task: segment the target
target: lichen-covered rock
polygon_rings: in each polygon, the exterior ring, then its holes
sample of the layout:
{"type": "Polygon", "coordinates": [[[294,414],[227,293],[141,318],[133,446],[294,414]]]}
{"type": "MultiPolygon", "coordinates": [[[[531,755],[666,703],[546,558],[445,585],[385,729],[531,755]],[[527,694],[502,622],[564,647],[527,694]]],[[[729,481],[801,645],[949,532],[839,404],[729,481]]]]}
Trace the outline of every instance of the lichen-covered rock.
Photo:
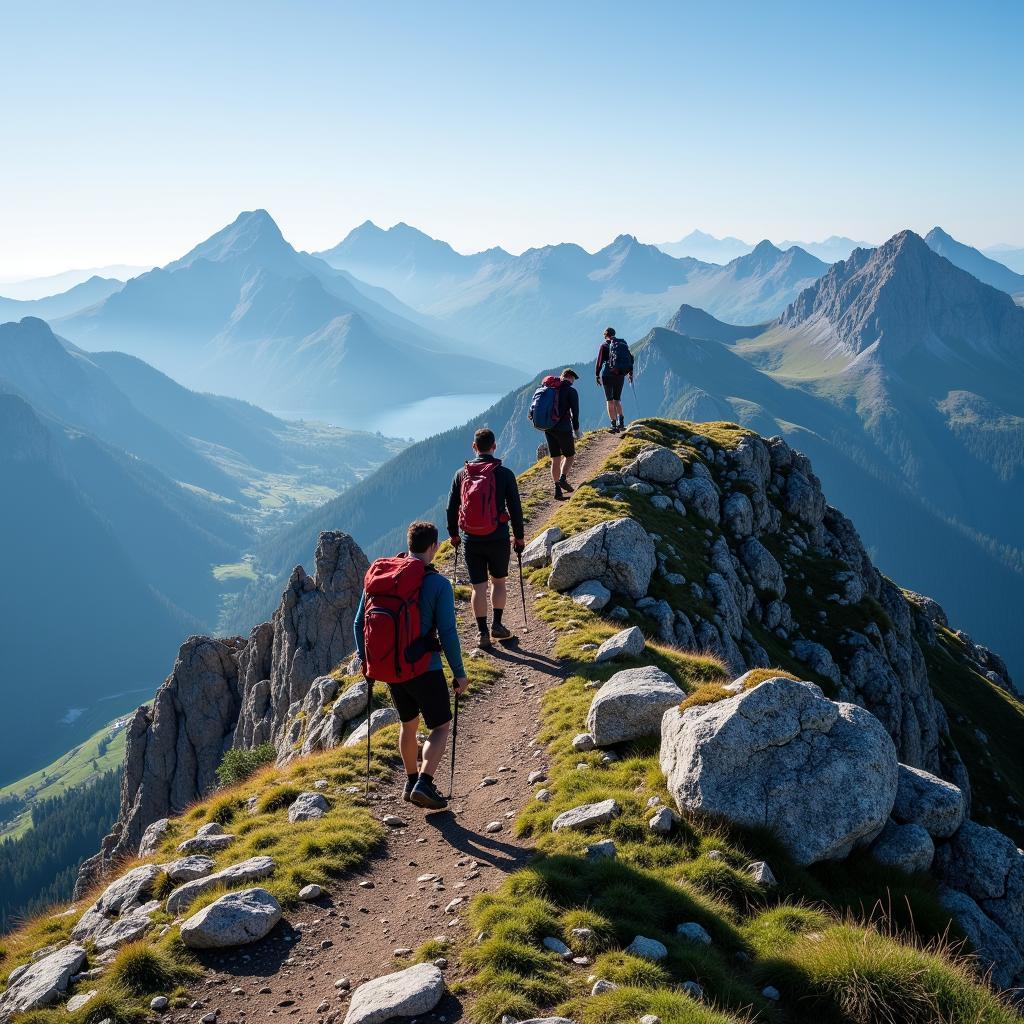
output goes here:
{"type": "Polygon", "coordinates": [[[649,736],[659,736],[662,717],[668,708],[676,707],[685,699],[685,695],[672,678],[662,670],[652,665],[618,671],[599,688],[592,701],[587,718],[587,727],[597,746],[608,746],[649,736]]]}
{"type": "Polygon", "coordinates": [[[265,937],[280,920],[282,913],[279,903],[271,893],[261,888],[251,888],[238,892],[227,893],[183,922],[180,929],[181,938],[185,945],[194,949],[206,949],[232,947],[252,943],[265,937]]]}
{"type": "Polygon", "coordinates": [[[939,901],[953,915],[972,945],[983,966],[991,970],[992,985],[1001,990],[1011,989],[1024,978],[1024,957],[1004,930],[983,912],[979,905],[968,895],[943,885],[939,890],[939,901]]]}
{"type": "Polygon", "coordinates": [[[966,803],[963,793],[957,786],[920,769],[901,764],[899,768],[899,780],[892,816],[897,822],[917,824],[926,829],[933,838],[949,838],[959,829],[965,817],[966,803]]]}
{"type": "Polygon", "coordinates": [[[154,854],[159,848],[169,829],[170,823],[168,818],[164,817],[150,824],[145,830],[139,843],[138,856],[144,857],[154,854]]]}
{"type": "Polygon", "coordinates": [[[170,880],[176,883],[183,883],[207,876],[213,872],[215,864],[211,857],[203,855],[190,855],[164,865],[164,870],[170,880]]]}
{"type": "Polygon", "coordinates": [[[78,945],[68,945],[60,948],[30,965],[0,994],[0,1024],[8,1024],[15,1014],[52,1005],[66,991],[71,978],[75,975],[86,957],[86,949],[78,945]]]}
{"type": "Polygon", "coordinates": [[[752,536],[746,538],[740,548],[740,558],[750,574],[751,580],[757,589],[771,593],[780,598],[785,595],[786,589],[783,572],[777,560],[757,538],[752,536]]]}
{"type": "Polygon", "coordinates": [[[687,509],[704,519],[716,525],[720,522],[720,492],[712,480],[703,476],[696,475],[681,480],[677,483],[676,488],[677,493],[687,509]]]}
{"type": "Polygon", "coordinates": [[[657,962],[665,959],[668,955],[668,949],[664,944],[657,940],[642,936],[638,934],[625,949],[624,952],[631,955],[657,962]]]}
{"type": "Polygon", "coordinates": [[[556,591],[566,591],[587,580],[596,579],[610,589],[636,599],[645,595],[657,562],[654,542],[640,524],[629,518],[621,518],[599,524],[583,532],[556,543],[552,549],[552,568],[548,585],[556,591]]]}
{"type": "Polygon", "coordinates": [[[188,882],[175,889],[167,898],[166,907],[169,912],[176,915],[182,913],[201,895],[220,887],[228,888],[267,877],[275,871],[275,862],[270,856],[258,855],[237,864],[188,882]]]}
{"type": "Polygon", "coordinates": [[[594,661],[598,664],[621,657],[639,657],[645,649],[646,641],[641,630],[637,627],[633,626],[622,630],[606,640],[600,645],[594,656],[594,661]]]}
{"type": "Polygon", "coordinates": [[[722,502],[722,512],[721,516],[724,527],[738,540],[749,536],[753,530],[754,518],[754,512],[750,499],[745,493],[737,491],[727,496],[722,502]]]}
{"type": "Polygon", "coordinates": [[[546,529],[527,545],[522,553],[522,562],[524,566],[538,568],[550,564],[552,546],[563,538],[563,531],[557,527],[551,527],[546,529]]]}
{"type": "Polygon", "coordinates": [[[872,857],[881,864],[897,868],[910,874],[927,871],[931,866],[934,855],[934,844],[928,832],[918,824],[901,824],[890,819],[872,844],[870,850],[872,857]]]}
{"type": "Polygon", "coordinates": [[[354,991],[344,1024],[381,1024],[394,1018],[411,1018],[430,1013],[440,1001],[444,991],[444,980],[441,970],[433,964],[421,963],[404,970],[365,982],[354,991]]]}
{"type": "Polygon", "coordinates": [[[344,746],[349,747],[367,743],[367,729],[369,728],[371,736],[387,726],[399,724],[400,719],[397,711],[392,707],[374,709],[369,719],[369,724],[365,718],[345,741],[344,746]]]}
{"type": "Polygon", "coordinates": [[[615,799],[607,799],[599,802],[580,806],[566,811],[557,816],[552,825],[552,831],[558,831],[563,829],[574,830],[580,830],[607,823],[620,813],[620,807],[615,799]]]}
{"type": "Polygon", "coordinates": [[[628,475],[657,484],[670,485],[675,483],[685,475],[686,465],[674,451],[661,445],[655,445],[642,450],[633,462],[623,470],[623,475],[628,475]]]}
{"type": "Polygon", "coordinates": [[[787,846],[798,864],[841,858],[875,838],[887,822],[896,794],[898,761],[892,741],[875,717],[858,706],[830,702],[816,685],[775,677],[735,697],[685,710],[669,709],[662,719],[661,765],[673,797],[681,811],[702,813],[747,827],[768,826],[787,846]],[[833,794],[834,798],[823,802],[821,793],[833,794]]]}
{"type": "Polygon", "coordinates": [[[599,580],[587,580],[577,586],[571,591],[570,596],[573,602],[591,610],[597,612],[606,607],[611,598],[611,592],[599,580]]]}
{"type": "Polygon", "coordinates": [[[318,792],[305,792],[300,794],[288,809],[288,817],[290,822],[296,822],[317,819],[323,817],[330,808],[328,801],[318,792]]]}

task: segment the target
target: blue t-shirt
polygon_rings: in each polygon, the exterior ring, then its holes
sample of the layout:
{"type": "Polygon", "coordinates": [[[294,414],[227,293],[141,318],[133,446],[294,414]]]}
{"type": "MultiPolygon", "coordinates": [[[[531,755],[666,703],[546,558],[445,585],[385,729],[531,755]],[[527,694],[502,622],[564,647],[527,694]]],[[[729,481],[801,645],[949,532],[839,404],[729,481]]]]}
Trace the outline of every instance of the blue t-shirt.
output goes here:
{"type": "MultiPolygon", "coordinates": [[[[466,676],[462,659],[460,639],[457,630],[452,585],[446,577],[434,570],[425,574],[420,593],[421,636],[427,636],[435,627],[450,669],[457,679],[466,676]]],[[[365,662],[364,625],[365,613],[365,590],[361,596],[354,623],[354,633],[356,648],[361,660],[365,662]]],[[[433,651],[429,667],[430,671],[442,669],[441,653],[433,651]]]]}

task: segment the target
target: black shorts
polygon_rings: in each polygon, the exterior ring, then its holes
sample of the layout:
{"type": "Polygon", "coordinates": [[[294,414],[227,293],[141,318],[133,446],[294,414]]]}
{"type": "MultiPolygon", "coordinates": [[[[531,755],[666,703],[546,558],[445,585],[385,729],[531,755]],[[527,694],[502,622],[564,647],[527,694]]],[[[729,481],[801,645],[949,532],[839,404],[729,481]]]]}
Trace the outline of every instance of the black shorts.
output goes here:
{"type": "Polygon", "coordinates": [[[443,670],[431,670],[405,683],[388,684],[392,701],[401,721],[408,722],[421,715],[427,728],[432,730],[450,721],[452,717],[448,687],[443,670]]]}
{"type": "Polygon", "coordinates": [[[625,375],[621,375],[617,373],[612,373],[602,376],[602,381],[607,401],[620,401],[625,381],[625,375]]]}
{"type": "Polygon", "coordinates": [[[470,582],[474,584],[486,583],[488,576],[495,579],[503,579],[507,577],[510,563],[510,540],[506,532],[494,538],[470,538],[465,541],[465,560],[470,582]]]}
{"type": "Polygon", "coordinates": [[[545,432],[549,453],[552,457],[572,457],[576,454],[574,437],[572,431],[550,430],[545,432]]]}

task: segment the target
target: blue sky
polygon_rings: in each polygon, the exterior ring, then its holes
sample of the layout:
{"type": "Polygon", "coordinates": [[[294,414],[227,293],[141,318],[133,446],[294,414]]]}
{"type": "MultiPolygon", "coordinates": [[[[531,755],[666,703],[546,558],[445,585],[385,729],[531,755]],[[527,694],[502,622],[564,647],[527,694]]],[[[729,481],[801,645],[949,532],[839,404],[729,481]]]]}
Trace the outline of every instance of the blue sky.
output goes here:
{"type": "Polygon", "coordinates": [[[623,230],[650,242],[678,238],[695,227],[748,239],[819,238],[836,232],[875,242],[906,226],[924,232],[937,223],[971,244],[1024,243],[1022,98],[1024,94],[1024,3],[607,3],[599,2],[435,3],[205,2],[0,2],[0,141],[0,278],[108,263],[166,263],[247,208],[266,207],[298,248],[326,248],[367,217],[385,226],[402,219],[469,251],[498,243],[512,250],[569,239],[595,249],[623,230]]]}

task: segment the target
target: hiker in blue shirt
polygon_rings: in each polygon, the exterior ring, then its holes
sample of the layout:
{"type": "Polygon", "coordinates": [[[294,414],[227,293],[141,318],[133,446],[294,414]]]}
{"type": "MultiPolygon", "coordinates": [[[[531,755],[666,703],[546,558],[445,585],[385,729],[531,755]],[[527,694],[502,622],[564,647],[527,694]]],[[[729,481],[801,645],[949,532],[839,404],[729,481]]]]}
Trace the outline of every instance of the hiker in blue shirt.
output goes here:
{"type": "MultiPolygon", "coordinates": [[[[419,594],[420,633],[424,640],[424,648],[431,653],[427,670],[407,681],[389,685],[392,700],[401,721],[399,747],[407,777],[402,799],[428,809],[444,809],[448,801],[436,789],[433,778],[448,743],[452,714],[448,690],[441,659],[442,650],[454,677],[455,695],[463,694],[469,686],[462,659],[460,641],[457,629],[452,584],[431,565],[439,546],[437,527],[429,522],[413,522],[408,529],[408,558],[421,560],[426,566],[419,594]],[[423,747],[421,765],[417,763],[417,732],[421,715],[429,733],[423,747]]],[[[365,628],[367,595],[364,589],[355,617],[354,632],[356,648],[365,670],[367,665],[365,628]]]]}

